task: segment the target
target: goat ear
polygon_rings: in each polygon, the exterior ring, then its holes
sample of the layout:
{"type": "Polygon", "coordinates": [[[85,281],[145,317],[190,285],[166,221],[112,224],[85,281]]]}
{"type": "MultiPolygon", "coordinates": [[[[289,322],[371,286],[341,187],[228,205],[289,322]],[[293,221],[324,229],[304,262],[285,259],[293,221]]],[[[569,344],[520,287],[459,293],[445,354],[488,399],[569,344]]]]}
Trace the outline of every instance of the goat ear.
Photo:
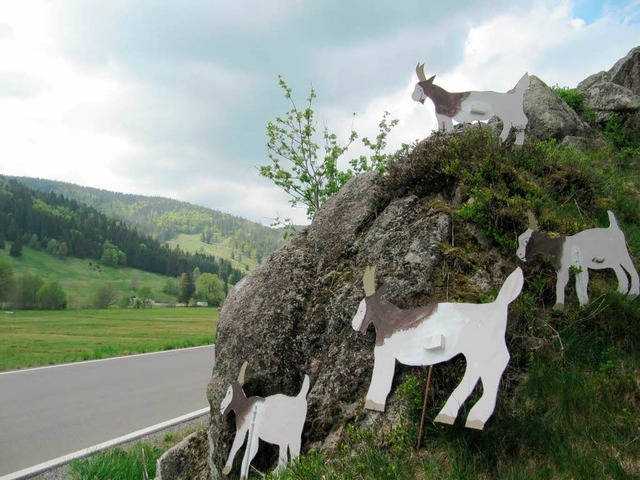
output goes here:
{"type": "Polygon", "coordinates": [[[427,83],[431,83],[432,84],[436,76],[437,75],[434,75],[428,79],[427,82],[427,83]]]}
{"type": "Polygon", "coordinates": [[[537,221],[532,211],[528,210],[527,213],[528,221],[529,223],[528,228],[532,230],[538,230],[539,228],[537,221]]]}
{"type": "Polygon", "coordinates": [[[242,366],[237,380],[241,387],[244,384],[245,374],[248,363],[248,362],[245,361],[242,366]]]}
{"type": "Polygon", "coordinates": [[[418,78],[420,82],[425,81],[426,81],[426,77],[424,71],[424,63],[422,64],[418,63],[416,67],[416,73],[418,78]]]}

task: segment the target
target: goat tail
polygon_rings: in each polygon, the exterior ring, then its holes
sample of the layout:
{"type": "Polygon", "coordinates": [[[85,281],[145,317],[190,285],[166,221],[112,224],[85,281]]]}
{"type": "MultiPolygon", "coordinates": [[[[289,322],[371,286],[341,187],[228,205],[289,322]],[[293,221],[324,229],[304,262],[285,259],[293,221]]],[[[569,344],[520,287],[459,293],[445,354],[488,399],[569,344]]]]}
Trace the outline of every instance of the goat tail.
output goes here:
{"type": "Polygon", "coordinates": [[[515,93],[522,96],[528,87],[530,83],[530,79],[527,71],[521,78],[518,82],[515,87],[515,93]]]}
{"type": "Polygon", "coordinates": [[[305,374],[302,387],[298,395],[298,398],[306,398],[307,395],[310,387],[310,380],[309,376],[305,374]]]}
{"type": "Polygon", "coordinates": [[[524,279],[523,273],[521,268],[517,267],[507,278],[503,284],[497,297],[495,302],[506,306],[516,299],[522,290],[524,279]]]}
{"type": "Polygon", "coordinates": [[[618,224],[614,214],[612,211],[608,210],[607,213],[608,213],[609,223],[609,228],[613,228],[619,230],[620,230],[620,228],[618,224]]]}

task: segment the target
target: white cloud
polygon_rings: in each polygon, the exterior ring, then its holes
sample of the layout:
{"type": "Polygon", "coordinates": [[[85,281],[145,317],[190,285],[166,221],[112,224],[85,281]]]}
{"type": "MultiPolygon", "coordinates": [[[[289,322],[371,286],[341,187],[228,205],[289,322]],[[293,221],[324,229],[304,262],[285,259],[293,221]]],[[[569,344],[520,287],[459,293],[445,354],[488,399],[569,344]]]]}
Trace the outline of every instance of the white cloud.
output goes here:
{"type": "MultiPolygon", "coordinates": [[[[580,19],[569,0],[538,2],[524,0],[500,3],[495,16],[481,3],[470,2],[452,12],[432,1],[395,8],[389,1],[387,12],[409,12],[393,18],[360,17],[355,7],[349,9],[355,27],[342,38],[334,27],[336,11],[296,0],[281,2],[223,1],[174,3],[155,0],[95,2],[31,0],[27,2],[0,2],[0,174],[39,176],[118,191],[170,196],[240,215],[268,224],[277,213],[301,223],[306,217],[303,209],[291,209],[284,194],[259,176],[253,166],[264,162],[264,125],[283,99],[276,86],[269,90],[259,79],[275,79],[275,72],[290,71],[301,81],[313,80],[319,91],[318,116],[343,139],[347,139],[355,109],[355,129],[363,136],[375,137],[384,110],[401,121],[388,138],[390,150],[428,135],[436,127],[432,103],[421,105],[411,100],[417,61],[425,61],[427,75],[437,74],[436,82],[450,90],[488,89],[502,91],[512,88],[525,70],[549,83],[572,86],[590,74],[608,68],[639,41],[639,1],[604,6],[604,15],[580,19]],[[414,6],[423,21],[416,22],[410,11],[414,6]],[[264,48],[250,60],[257,46],[264,48]],[[269,45],[278,45],[281,50],[271,51],[269,45]],[[324,40],[324,30],[334,32],[324,40]],[[222,30],[232,36],[229,43],[222,30]]],[[[366,152],[355,145],[343,161],[366,152]]]]}

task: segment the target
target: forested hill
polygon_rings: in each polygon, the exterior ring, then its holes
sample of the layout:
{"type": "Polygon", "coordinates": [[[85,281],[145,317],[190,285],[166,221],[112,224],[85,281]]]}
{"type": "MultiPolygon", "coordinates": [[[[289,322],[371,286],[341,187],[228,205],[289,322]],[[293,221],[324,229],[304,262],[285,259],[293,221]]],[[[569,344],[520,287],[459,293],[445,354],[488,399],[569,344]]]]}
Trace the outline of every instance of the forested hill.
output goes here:
{"type": "Polygon", "coordinates": [[[215,273],[224,281],[234,284],[243,276],[243,272],[233,268],[229,261],[200,253],[189,253],[172,248],[149,235],[128,227],[126,223],[108,216],[87,205],[52,192],[46,193],[32,189],[11,178],[0,176],[0,239],[44,249],[61,256],[72,256],[80,258],[104,259],[106,251],[110,256],[109,262],[165,275],[174,276],[199,268],[201,272],[215,273]]]}
{"type": "Polygon", "coordinates": [[[281,234],[272,229],[254,222],[215,210],[168,198],[119,193],[57,181],[24,177],[11,177],[31,188],[44,192],[52,192],[88,205],[110,217],[120,219],[161,241],[173,240],[179,234],[197,235],[199,240],[205,244],[224,244],[233,255],[249,257],[259,263],[267,255],[284,244],[281,234]]]}

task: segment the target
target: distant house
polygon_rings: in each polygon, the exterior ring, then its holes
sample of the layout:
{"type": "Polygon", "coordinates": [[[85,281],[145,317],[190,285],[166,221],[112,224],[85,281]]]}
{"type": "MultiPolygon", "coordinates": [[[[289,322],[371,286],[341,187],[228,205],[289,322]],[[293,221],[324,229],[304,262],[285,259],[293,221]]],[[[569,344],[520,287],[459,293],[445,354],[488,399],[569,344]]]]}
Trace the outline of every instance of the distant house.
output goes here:
{"type": "Polygon", "coordinates": [[[197,307],[208,307],[208,302],[206,301],[197,301],[196,304],[197,307]]]}

